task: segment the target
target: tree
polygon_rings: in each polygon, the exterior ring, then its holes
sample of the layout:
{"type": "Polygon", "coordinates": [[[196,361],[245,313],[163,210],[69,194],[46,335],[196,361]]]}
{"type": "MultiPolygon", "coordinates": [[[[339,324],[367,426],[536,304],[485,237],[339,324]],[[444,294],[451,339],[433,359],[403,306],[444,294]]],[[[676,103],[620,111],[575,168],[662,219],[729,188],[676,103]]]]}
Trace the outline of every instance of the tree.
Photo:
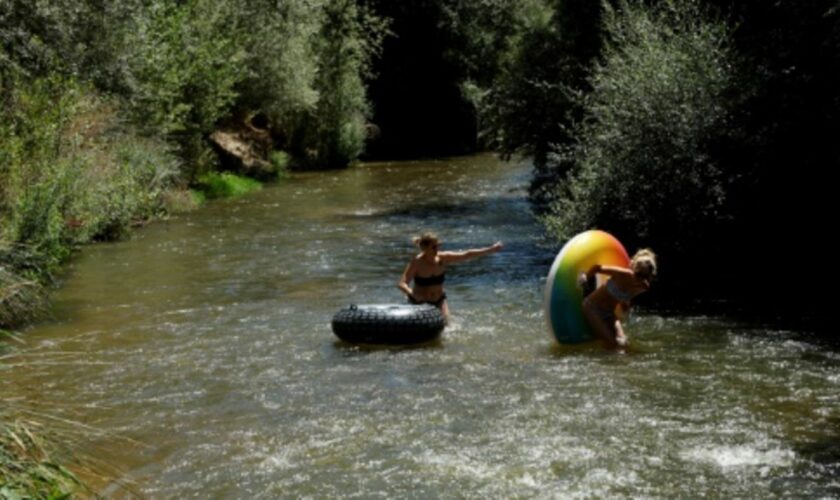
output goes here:
{"type": "Polygon", "coordinates": [[[556,0],[553,4],[534,6],[524,12],[522,28],[511,44],[510,52],[502,66],[498,76],[483,99],[482,113],[489,142],[505,156],[520,154],[533,158],[535,170],[531,193],[538,208],[546,207],[552,195],[551,186],[566,174],[567,165],[560,163],[549,163],[549,156],[553,150],[573,142],[575,125],[582,117],[582,97],[591,90],[588,77],[592,64],[601,49],[600,24],[602,9],[600,3],[587,0],[556,0]]]}
{"type": "Polygon", "coordinates": [[[651,8],[636,2],[621,2],[605,10],[606,43],[602,61],[596,65],[591,81],[593,91],[585,98],[584,119],[576,130],[576,142],[569,148],[558,149],[552,161],[573,166],[565,180],[557,184],[557,198],[546,221],[561,241],[584,229],[596,226],[612,231],[629,246],[654,242],[659,253],[673,262],[722,248],[712,242],[731,214],[723,212],[732,183],[739,179],[723,171],[717,148],[728,140],[731,117],[740,101],[738,67],[727,24],[693,0],[683,0],[651,8]]]}

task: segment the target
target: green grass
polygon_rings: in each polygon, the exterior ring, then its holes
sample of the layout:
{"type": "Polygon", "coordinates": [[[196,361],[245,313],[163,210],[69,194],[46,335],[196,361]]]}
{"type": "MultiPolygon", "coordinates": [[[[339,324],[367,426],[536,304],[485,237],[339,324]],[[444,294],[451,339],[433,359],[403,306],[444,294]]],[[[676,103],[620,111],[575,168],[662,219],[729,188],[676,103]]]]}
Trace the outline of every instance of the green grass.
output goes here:
{"type": "MultiPolygon", "coordinates": [[[[53,451],[46,442],[30,429],[29,425],[19,421],[8,423],[0,423],[0,499],[27,499],[34,498],[55,500],[69,498],[83,489],[81,483],[74,474],[56,462],[51,455],[53,451]]],[[[0,415],[0,421],[6,418],[0,415]]]]}
{"type": "Polygon", "coordinates": [[[197,188],[208,199],[236,197],[261,189],[262,185],[259,181],[246,177],[240,176],[230,173],[216,173],[214,172],[203,175],[198,179],[197,188]]]}

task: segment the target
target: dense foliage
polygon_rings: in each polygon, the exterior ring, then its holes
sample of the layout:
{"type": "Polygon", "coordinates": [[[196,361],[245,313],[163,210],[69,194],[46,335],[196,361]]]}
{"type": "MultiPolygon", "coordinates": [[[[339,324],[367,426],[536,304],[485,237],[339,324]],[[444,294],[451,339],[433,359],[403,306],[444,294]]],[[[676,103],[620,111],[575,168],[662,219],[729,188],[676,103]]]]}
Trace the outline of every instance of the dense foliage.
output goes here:
{"type": "Polygon", "coordinates": [[[302,0],[288,1],[164,0],[115,2],[54,0],[40,1],[0,0],[0,269],[0,327],[28,319],[40,299],[38,284],[45,282],[76,245],[95,239],[120,237],[126,228],[190,202],[182,189],[188,185],[209,186],[201,181],[220,166],[208,137],[221,126],[251,127],[253,116],[267,130],[277,151],[264,159],[269,166],[287,150],[292,164],[314,168],[346,166],[363,151],[370,108],[365,86],[372,59],[379,49],[387,24],[352,0],[302,0]]]}
{"type": "Polygon", "coordinates": [[[550,22],[525,31],[499,75],[488,87],[493,97],[482,110],[494,119],[485,121],[503,153],[522,152],[535,158],[535,202],[559,241],[585,228],[599,227],[615,232],[632,248],[642,244],[659,249],[664,265],[658,301],[667,297],[682,305],[695,298],[736,299],[739,304],[758,306],[764,317],[782,317],[819,327],[828,325],[827,303],[782,291],[817,287],[815,274],[782,271],[780,263],[807,265],[815,258],[814,248],[796,235],[817,234],[828,227],[830,176],[840,160],[840,147],[834,139],[840,117],[837,71],[840,48],[840,10],[834,0],[776,2],[716,0],[603,1],[597,28],[601,43],[565,44],[581,23],[569,25],[578,2],[567,0],[554,3],[550,22]],[[764,286],[774,269],[781,271],[774,287],[764,286]]]}
{"type": "Polygon", "coordinates": [[[584,228],[600,225],[612,228],[626,241],[658,241],[657,248],[668,254],[689,251],[707,236],[695,232],[698,225],[718,224],[732,180],[724,174],[714,148],[727,139],[728,127],[739,94],[736,59],[731,49],[726,25],[708,18],[696,3],[685,2],[679,9],[669,6],[652,9],[624,3],[619,10],[608,6],[605,13],[606,43],[600,62],[594,67],[591,79],[592,88],[583,101],[587,116],[577,126],[573,145],[558,149],[547,165],[562,171],[569,169],[559,186],[548,222],[562,241],[584,228]]]}

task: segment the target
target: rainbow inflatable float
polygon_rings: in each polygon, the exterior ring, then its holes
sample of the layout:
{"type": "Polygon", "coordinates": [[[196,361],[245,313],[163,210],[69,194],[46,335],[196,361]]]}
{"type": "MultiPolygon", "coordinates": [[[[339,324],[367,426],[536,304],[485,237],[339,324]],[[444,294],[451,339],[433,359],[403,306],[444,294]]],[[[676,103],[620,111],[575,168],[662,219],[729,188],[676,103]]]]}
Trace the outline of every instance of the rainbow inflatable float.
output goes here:
{"type": "MultiPolygon", "coordinates": [[[[585,320],[582,308],[583,294],[578,282],[579,276],[596,264],[629,267],[630,258],[622,244],[610,234],[599,230],[591,230],[580,233],[567,242],[554,260],[546,282],[544,306],[549,332],[556,341],[563,344],[573,344],[591,340],[593,335],[585,320]]],[[[603,277],[598,276],[599,285],[603,277]]]]}

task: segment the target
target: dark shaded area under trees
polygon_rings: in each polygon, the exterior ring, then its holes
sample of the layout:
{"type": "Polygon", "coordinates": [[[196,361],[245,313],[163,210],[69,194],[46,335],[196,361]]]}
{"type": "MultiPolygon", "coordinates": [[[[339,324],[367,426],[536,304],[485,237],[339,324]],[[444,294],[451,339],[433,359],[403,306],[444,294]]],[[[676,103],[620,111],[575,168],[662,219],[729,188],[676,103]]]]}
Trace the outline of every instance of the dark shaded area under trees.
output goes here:
{"type": "Polygon", "coordinates": [[[834,172],[840,164],[840,72],[840,4],[829,0],[800,2],[718,1],[721,9],[738,22],[734,34],[735,45],[744,56],[752,74],[754,92],[732,124],[739,137],[718,153],[727,171],[744,179],[731,195],[733,223],[717,242],[724,265],[719,283],[739,300],[765,313],[769,320],[777,313],[784,322],[802,323],[832,334],[830,293],[818,292],[831,273],[820,270],[831,260],[827,245],[834,227],[830,216],[835,212],[831,204],[835,187],[834,172]]]}
{"type": "Polygon", "coordinates": [[[480,122],[490,127],[497,149],[506,154],[520,152],[535,158],[534,201],[559,241],[587,227],[599,227],[617,234],[631,251],[639,246],[651,246],[661,254],[661,280],[644,302],[666,308],[737,313],[768,324],[830,331],[828,294],[819,293],[823,265],[830,229],[832,171],[840,159],[840,143],[835,140],[840,112],[837,69],[840,56],[840,15],[836,1],[752,1],[604,2],[600,12],[586,9],[595,3],[582,0],[555,1],[550,22],[525,30],[488,90],[493,99],[480,106],[480,122]],[[600,38],[582,37],[572,28],[587,24],[600,26],[600,38]]]}
{"type": "MultiPolygon", "coordinates": [[[[840,126],[840,74],[840,18],[836,2],[827,0],[806,2],[714,1],[717,15],[732,27],[732,42],[741,74],[732,93],[742,93],[720,131],[707,144],[706,153],[725,178],[724,201],[713,216],[692,221],[689,228],[668,212],[657,215],[665,222],[660,232],[643,241],[633,234],[623,235],[630,245],[643,244],[671,251],[663,255],[663,278],[649,300],[683,309],[694,300],[700,311],[714,311],[715,300],[723,300],[722,312],[739,313],[753,320],[776,326],[814,329],[832,337],[830,293],[819,292],[826,277],[821,269],[830,253],[825,251],[833,229],[831,197],[835,182],[833,172],[840,163],[840,143],[835,139],[840,126]],[[674,245],[667,238],[690,233],[691,246],[674,245]]],[[[676,207],[690,199],[690,192],[683,198],[676,197],[668,202],[676,207]]]]}
{"type": "Polygon", "coordinates": [[[373,122],[376,128],[371,132],[365,154],[368,159],[399,159],[464,154],[476,151],[476,113],[474,107],[462,94],[459,85],[465,74],[454,59],[448,57],[447,50],[451,49],[449,34],[442,25],[444,21],[443,2],[431,0],[414,0],[403,2],[383,0],[368,0],[376,13],[389,20],[391,34],[383,42],[382,56],[375,63],[373,69],[376,76],[369,86],[369,95],[374,105],[373,122]]]}

